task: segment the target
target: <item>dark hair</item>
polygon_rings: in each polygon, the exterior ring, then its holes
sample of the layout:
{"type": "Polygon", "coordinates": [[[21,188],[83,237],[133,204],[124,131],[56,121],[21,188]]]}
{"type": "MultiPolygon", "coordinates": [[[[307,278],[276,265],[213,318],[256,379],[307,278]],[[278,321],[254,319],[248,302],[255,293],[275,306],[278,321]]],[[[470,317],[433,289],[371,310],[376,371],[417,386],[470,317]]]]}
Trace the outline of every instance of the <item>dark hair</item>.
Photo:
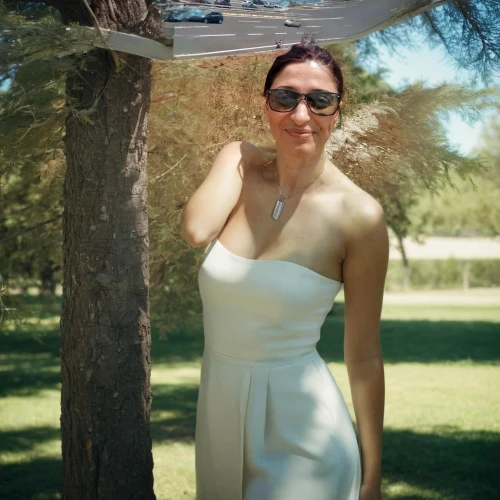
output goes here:
{"type": "Polygon", "coordinates": [[[338,92],[342,97],[344,93],[344,85],[342,72],[339,65],[332,55],[325,49],[315,44],[308,42],[303,43],[294,44],[288,51],[276,58],[267,75],[264,87],[263,95],[267,97],[267,92],[271,87],[278,74],[287,66],[291,64],[309,61],[314,61],[324,66],[329,69],[338,88],[338,92]]]}

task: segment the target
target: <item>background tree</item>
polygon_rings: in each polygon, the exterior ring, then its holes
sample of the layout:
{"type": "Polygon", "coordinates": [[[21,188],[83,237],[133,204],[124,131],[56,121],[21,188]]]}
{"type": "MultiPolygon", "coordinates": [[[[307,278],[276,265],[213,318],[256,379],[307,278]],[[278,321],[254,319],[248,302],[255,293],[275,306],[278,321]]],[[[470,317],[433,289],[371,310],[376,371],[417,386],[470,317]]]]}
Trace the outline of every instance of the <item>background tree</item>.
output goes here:
{"type": "Polygon", "coordinates": [[[485,82],[491,82],[492,76],[500,72],[500,2],[496,0],[451,0],[437,8],[425,11],[421,15],[409,18],[407,10],[403,9],[399,17],[405,21],[400,23],[396,22],[384,30],[378,31],[362,39],[357,42],[360,57],[376,58],[379,44],[383,45],[396,52],[401,47],[417,47],[419,43],[415,34],[420,34],[430,46],[444,46],[447,54],[455,63],[457,69],[468,71],[471,76],[472,83],[479,79],[485,82]]]}
{"type": "Polygon", "coordinates": [[[416,238],[427,235],[456,236],[471,236],[494,237],[500,235],[500,206],[498,202],[500,198],[500,164],[499,160],[500,128],[498,124],[498,118],[492,116],[489,122],[483,128],[483,133],[476,151],[480,159],[482,168],[476,170],[470,178],[464,179],[455,174],[451,176],[449,185],[445,186],[437,194],[426,190],[419,193],[418,200],[410,211],[411,226],[410,233],[416,238]]]}
{"type": "MultiPolygon", "coordinates": [[[[154,499],[151,442],[149,421],[152,395],[150,389],[149,246],[147,208],[147,121],[150,103],[151,61],[122,53],[113,59],[109,51],[97,50],[77,58],[76,69],[66,79],[67,114],[64,143],[67,168],[64,186],[63,249],[63,307],[61,319],[62,438],[65,497],[154,499]]],[[[64,21],[90,25],[97,22],[101,28],[131,32],[146,36],[157,35],[160,28],[160,18],[150,0],[133,2],[126,0],[109,3],[102,0],[93,0],[92,7],[95,20],[80,1],[55,3],[64,21]]]]}
{"type": "MultiPolygon", "coordinates": [[[[154,498],[149,420],[151,399],[150,382],[149,270],[148,257],[147,183],[146,168],[147,120],[150,99],[151,61],[123,54],[115,55],[102,49],[72,58],[65,81],[64,148],[66,167],[64,186],[63,248],[64,290],[61,324],[62,433],[64,492],[65,498],[154,498]]],[[[150,2],[115,2],[93,1],[91,7],[80,1],[51,2],[66,25],[70,22],[135,33],[145,36],[158,36],[161,20],[150,2]]],[[[20,74],[27,68],[22,60],[10,73],[14,90],[22,89],[20,74]]],[[[29,22],[31,4],[23,4],[29,22]]],[[[17,105],[15,116],[22,119],[22,109],[17,105]]],[[[54,101],[47,96],[46,105],[51,106],[54,101]]]]}
{"type": "MultiPolygon", "coordinates": [[[[6,34],[0,44],[0,136],[0,229],[0,246],[0,270],[5,280],[12,279],[13,284],[20,286],[42,282],[46,290],[53,291],[56,282],[61,282],[61,241],[60,218],[62,211],[62,183],[64,175],[65,159],[61,148],[64,125],[64,82],[60,69],[61,63],[42,60],[12,64],[7,52],[15,40],[6,34]]],[[[26,12],[26,16],[8,12],[0,5],[0,16],[6,29],[29,25],[47,28],[60,23],[56,11],[46,6],[35,5],[26,12]]]]}

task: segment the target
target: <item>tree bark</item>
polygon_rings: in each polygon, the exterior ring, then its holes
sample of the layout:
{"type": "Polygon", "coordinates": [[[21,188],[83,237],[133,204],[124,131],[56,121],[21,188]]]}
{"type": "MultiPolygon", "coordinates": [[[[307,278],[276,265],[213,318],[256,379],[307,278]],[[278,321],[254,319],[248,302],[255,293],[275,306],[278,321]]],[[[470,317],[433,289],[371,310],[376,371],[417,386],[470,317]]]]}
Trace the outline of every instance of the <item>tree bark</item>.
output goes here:
{"type": "MultiPolygon", "coordinates": [[[[63,309],[61,319],[61,420],[63,467],[63,497],[68,500],[93,499],[154,499],[152,446],[150,432],[150,413],[152,396],[150,384],[149,255],[147,204],[147,120],[150,102],[151,61],[137,57],[118,53],[122,61],[120,73],[115,71],[113,60],[107,51],[97,49],[81,58],[78,68],[67,77],[67,103],[69,111],[66,123],[65,149],[67,166],[64,188],[63,242],[63,309]]],[[[113,3],[93,2],[101,27],[117,28],[116,22],[123,17],[128,25],[144,21],[149,12],[145,3],[133,3],[122,0],[113,3]],[[119,11],[107,12],[110,4],[119,11]]]]}
{"type": "Polygon", "coordinates": [[[65,144],[67,167],[64,189],[63,246],[63,309],[61,321],[62,434],[64,497],[68,499],[154,499],[150,427],[150,361],[149,284],[146,159],[147,119],[151,78],[149,60],[127,56],[125,70],[113,74],[107,52],[99,51],[86,61],[86,70],[67,78],[68,103],[84,104],[96,110],[90,115],[71,115],[67,118],[65,144]]]}

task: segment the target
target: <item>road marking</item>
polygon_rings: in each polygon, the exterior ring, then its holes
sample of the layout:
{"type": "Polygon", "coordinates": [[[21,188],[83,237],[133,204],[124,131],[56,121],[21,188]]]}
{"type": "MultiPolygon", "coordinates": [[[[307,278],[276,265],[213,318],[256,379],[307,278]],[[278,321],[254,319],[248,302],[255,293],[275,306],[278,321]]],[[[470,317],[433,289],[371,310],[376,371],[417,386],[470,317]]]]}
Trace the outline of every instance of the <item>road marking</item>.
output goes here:
{"type": "Polygon", "coordinates": [[[319,21],[332,20],[338,20],[345,19],[342,17],[336,17],[332,18],[307,18],[303,21],[316,21],[321,20],[319,21]]]}
{"type": "Polygon", "coordinates": [[[285,35],[288,33],[275,33],[275,35],[285,35]]]}
{"type": "Polygon", "coordinates": [[[323,26],[314,25],[310,25],[312,26],[304,26],[304,28],[320,28],[323,26]]]}
{"type": "Polygon", "coordinates": [[[252,36],[265,35],[262,33],[251,33],[247,34],[247,36],[252,36]]]}
{"type": "Polygon", "coordinates": [[[220,37],[231,36],[235,36],[235,34],[210,34],[208,35],[199,35],[195,36],[198,38],[203,37],[220,37]]]}
{"type": "MultiPolygon", "coordinates": [[[[251,50],[255,52],[257,48],[258,49],[276,49],[276,44],[263,46],[255,47],[249,47],[237,49],[228,49],[219,51],[205,52],[185,54],[174,55],[174,59],[180,59],[189,57],[200,56],[205,56],[217,54],[221,54],[233,52],[239,52],[244,51],[251,50]]],[[[283,46],[290,46],[295,43],[284,43],[283,46]]]]}

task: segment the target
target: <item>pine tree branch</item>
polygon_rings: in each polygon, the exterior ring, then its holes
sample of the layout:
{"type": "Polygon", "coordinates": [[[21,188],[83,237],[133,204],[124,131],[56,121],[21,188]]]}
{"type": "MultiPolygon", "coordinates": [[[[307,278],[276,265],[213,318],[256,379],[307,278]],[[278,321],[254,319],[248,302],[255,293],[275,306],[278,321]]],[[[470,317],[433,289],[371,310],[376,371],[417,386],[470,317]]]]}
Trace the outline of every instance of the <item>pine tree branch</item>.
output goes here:
{"type": "Polygon", "coordinates": [[[37,228],[50,223],[58,220],[62,218],[62,214],[59,214],[58,216],[51,219],[30,227],[22,230],[17,233],[8,236],[4,238],[0,239],[0,244],[1,244],[22,234],[24,234],[37,228]]]}
{"type": "MultiPolygon", "coordinates": [[[[82,0],[82,1],[92,20],[92,23],[97,33],[103,44],[107,46],[105,37],[100,28],[98,21],[89,5],[86,0],[82,0]]],[[[116,71],[118,74],[122,70],[122,66],[120,60],[117,55],[115,51],[108,47],[114,62],[116,71]]]]}

